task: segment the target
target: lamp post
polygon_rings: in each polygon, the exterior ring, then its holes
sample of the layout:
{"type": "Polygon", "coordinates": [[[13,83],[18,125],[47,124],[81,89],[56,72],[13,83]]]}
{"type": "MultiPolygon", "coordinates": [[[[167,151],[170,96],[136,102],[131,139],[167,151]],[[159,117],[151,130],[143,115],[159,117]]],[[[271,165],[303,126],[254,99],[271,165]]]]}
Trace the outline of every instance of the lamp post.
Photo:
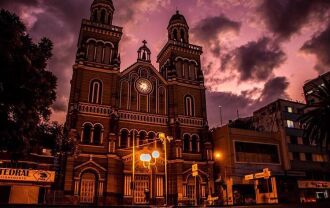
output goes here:
{"type": "Polygon", "coordinates": [[[165,165],[164,170],[165,168],[165,206],[167,206],[168,198],[168,182],[167,165],[167,141],[169,142],[173,140],[173,137],[167,136],[165,136],[165,133],[160,133],[159,132],[158,137],[162,142],[164,146],[164,151],[165,165]]]}
{"type": "MultiPolygon", "coordinates": [[[[224,166],[224,184],[222,185],[225,185],[226,191],[226,203],[228,206],[228,194],[227,179],[227,175],[226,166],[224,166]]],[[[222,152],[218,151],[219,152],[215,152],[215,159],[220,162],[223,158],[223,156],[222,152]]]]}

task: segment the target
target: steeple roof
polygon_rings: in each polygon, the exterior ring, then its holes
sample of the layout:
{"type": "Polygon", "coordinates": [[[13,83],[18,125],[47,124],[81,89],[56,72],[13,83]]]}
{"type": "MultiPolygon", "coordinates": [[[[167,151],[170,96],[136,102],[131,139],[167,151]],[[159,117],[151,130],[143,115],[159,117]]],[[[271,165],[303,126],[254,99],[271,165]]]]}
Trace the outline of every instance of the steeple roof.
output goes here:
{"type": "Polygon", "coordinates": [[[177,9],[176,14],[174,14],[171,18],[169,22],[169,26],[176,23],[181,23],[187,25],[187,22],[185,18],[182,14],[181,15],[177,9]]]}
{"type": "Polygon", "coordinates": [[[108,4],[113,10],[114,8],[114,6],[112,0],[94,0],[92,5],[94,5],[99,3],[108,4]]]}

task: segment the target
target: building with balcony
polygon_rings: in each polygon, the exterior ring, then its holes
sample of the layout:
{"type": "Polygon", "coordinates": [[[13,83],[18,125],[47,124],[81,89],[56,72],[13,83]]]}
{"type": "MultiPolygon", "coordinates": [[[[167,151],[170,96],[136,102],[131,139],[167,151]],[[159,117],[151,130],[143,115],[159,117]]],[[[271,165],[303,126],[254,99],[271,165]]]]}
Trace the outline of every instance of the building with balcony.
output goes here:
{"type": "Polygon", "coordinates": [[[306,102],[307,103],[312,103],[310,104],[317,102],[317,97],[314,96],[315,88],[318,86],[324,85],[323,80],[325,80],[330,81],[330,71],[327,72],[321,75],[314,79],[306,81],[303,87],[304,94],[306,102]]]}
{"type": "Polygon", "coordinates": [[[44,148],[43,151],[27,154],[24,158],[14,162],[12,161],[12,157],[6,152],[0,152],[0,204],[10,204],[15,207],[15,204],[41,204],[52,203],[54,199],[52,189],[54,187],[55,177],[55,170],[57,166],[54,162],[54,157],[50,155],[50,151],[44,148]]]}
{"type": "Polygon", "coordinates": [[[306,188],[308,187],[300,185],[305,181],[317,184],[327,184],[330,179],[330,164],[326,151],[313,144],[310,144],[309,140],[304,137],[304,133],[299,124],[299,118],[303,113],[305,105],[306,104],[280,99],[256,111],[253,114],[255,127],[260,131],[273,132],[279,133],[281,137],[282,151],[283,158],[289,158],[284,160],[285,176],[284,180],[285,188],[288,192],[288,201],[299,201],[303,202],[312,201],[316,201],[317,199],[328,198],[329,187],[317,186],[306,188]]]}

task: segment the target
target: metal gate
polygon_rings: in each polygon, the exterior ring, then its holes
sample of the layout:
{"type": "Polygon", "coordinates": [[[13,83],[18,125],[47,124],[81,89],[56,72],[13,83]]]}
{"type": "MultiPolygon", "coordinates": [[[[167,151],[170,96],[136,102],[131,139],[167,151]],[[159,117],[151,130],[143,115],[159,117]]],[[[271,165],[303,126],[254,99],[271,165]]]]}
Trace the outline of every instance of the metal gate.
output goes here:
{"type": "Polygon", "coordinates": [[[135,183],[134,198],[134,203],[137,204],[144,204],[146,203],[145,192],[146,189],[149,189],[149,185],[150,181],[149,176],[143,175],[136,175],[135,178],[135,183]]]}

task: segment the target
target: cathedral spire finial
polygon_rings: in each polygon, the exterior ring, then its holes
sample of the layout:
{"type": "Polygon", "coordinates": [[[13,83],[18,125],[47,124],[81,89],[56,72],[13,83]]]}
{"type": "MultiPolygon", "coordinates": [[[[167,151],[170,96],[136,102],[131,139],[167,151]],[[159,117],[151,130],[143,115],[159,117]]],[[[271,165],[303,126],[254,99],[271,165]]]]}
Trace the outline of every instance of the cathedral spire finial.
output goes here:
{"type": "Polygon", "coordinates": [[[151,52],[149,48],[146,46],[147,42],[148,41],[144,40],[142,41],[143,45],[144,46],[141,46],[138,50],[138,60],[143,61],[150,62],[150,56],[151,52]]]}

